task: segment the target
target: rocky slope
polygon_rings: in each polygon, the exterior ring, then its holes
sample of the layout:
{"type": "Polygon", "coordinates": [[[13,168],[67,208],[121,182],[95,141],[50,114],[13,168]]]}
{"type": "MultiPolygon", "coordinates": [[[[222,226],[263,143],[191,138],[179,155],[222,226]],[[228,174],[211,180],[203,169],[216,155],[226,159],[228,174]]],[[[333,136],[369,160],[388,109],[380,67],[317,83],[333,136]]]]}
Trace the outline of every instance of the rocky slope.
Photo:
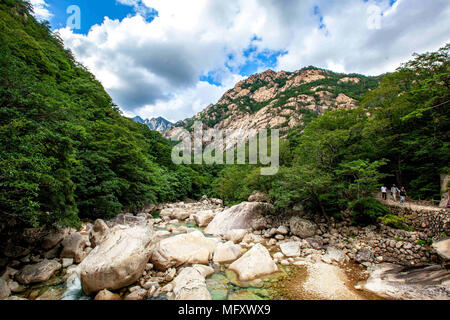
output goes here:
{"type": "Polygon", "coordinates": [[[381,77],[367,77],[355,74],[350,75],[340,74],[312,67],[308,67],[292,73],[282,71],[278,73],[270,70],[252,76],[236,84],[234,88],[225,93],[215,105],[211,105],[193,117],[176,123],[174,127],[164,134],[169,138],[177,134],[181,128],[192,129],[194,121],[203,121],[204,128],[227,129],[242,129],[245,136],[252,129],[261,129],[265,128],[280,129],[282,134],[286,134],[291,129],[303,126],[312,118],[329,110],[344,108],[349,109],[357,107],[362,95],[369,90],[376,88],[381,77]]]}
{"type": "Polygon", "coordinates": [[[33,242],[34,250],[10,246],[5,254],[8,258],[5,269],[0,268],[0,299],[62,300],[94,298],[98,300],[189,299],[199,300],[324,299],[450,299],[450,271],[439,264],[442,260],[438,258],[443,249],[448,250],[448,239],[435,248],[421,245],[420,240],[430,237],[423,232],[412,232],[394,229],[382,225],[363,228],[351,225],[351,220],[344,217],[345,221],[326,223],[319,217],[298,216],[282,219],[266,216],[260,206],[271,207],[269,203],[257,202],[252,196],[248,201],[227,209],[222,206],[221,200],[204,198],[200,201],[163,204],[147,208],[154,213],[122,214],[108,221],[99,220],[84,224],[80,231],[69,229],[53,231],[33,242]],[[225,216],[228,225],[222,225],[225,216]]]}

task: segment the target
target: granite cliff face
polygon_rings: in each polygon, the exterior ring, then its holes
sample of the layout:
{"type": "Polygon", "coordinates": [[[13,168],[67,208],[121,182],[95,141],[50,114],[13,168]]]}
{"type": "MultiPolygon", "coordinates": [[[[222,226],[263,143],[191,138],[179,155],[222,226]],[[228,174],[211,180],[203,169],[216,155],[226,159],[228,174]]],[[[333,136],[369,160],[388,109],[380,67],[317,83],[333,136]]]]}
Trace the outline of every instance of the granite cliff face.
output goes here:
{"type": "Polygon", "coordinates": [[[282,136],[292,129],[304,126],[309,120],[329,110],[343,108],[347,109],[356,108],[363,94],[377,86],[381,77],[367,77],[355,74],[351,75],[333,73],[333,72],[312,67],[308,67],[294,72],[276,72],[269,70],[252,76],[236,84],[234,88],[225,93],[215,105],[211,105],[193,117],[179,122],[164,134],[168,138],[175,136],[182,128],[190,130],[193,126],[194,121],[202,121],[204,129],[212,128],[217,129],[241,129],[243,138],[248,137],[248,132],[252,129],[262,129],[266,128],[279,129],[282,136]]]}

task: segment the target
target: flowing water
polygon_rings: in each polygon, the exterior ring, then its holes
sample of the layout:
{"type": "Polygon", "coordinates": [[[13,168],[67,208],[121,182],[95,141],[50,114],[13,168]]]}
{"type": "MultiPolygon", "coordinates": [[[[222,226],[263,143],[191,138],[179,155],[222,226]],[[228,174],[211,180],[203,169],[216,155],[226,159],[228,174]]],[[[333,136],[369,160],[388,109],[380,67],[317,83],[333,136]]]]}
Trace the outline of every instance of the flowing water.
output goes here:
{"type": "MultiPolygon", "coordinates": [[[[206,279],[207,285],[213,300],[320,300],[324,297],[304,290],[303,285],[308,277],[308,268],[305,266],[279,266],[279,272],[267,276],[250,282],[245,282],[239,281],[237,274],[227,268],[230,266],[226,264],[221,266],[210,264],[216,270],[211,276],[206,279]]],[[[83,293],[80,280],[76,274],[74,274],[67,278],[60,274],[45,283],[33,286],[27,289],[21,296],[27,298],[38,296],[45,299],[78,300],[87,300],[92,299],[83,293]]],[[[354,286],[364,278],[361,267],[354,265],[347,265],[344,270],[348,278],[347,288],[353,292],[360,298],[371,300],[380,299],[376,296],[368,293],[354,290],[354,286]]],[[[169,225],[175,228],[183,227],[203,230],[193,223],[180,223],[169,225]]],[[[160,228],[157,224],[154,231],[167,230],[168,224],[160,228]]],[[[165,295],[161,294],[158,298],[151,298],[148,300],[157,300],[168,299],[165,295]]],[[[126,293],[127,289],[125,288],[119,291],[123,294],[126,293]]],[[[159,218],[156,214],[154,218],[159,218]]],[[[274,253],[274,247],[271,252],[274,253]]],[[[166,285],[163,282],[161,286],[166,285]]]]}

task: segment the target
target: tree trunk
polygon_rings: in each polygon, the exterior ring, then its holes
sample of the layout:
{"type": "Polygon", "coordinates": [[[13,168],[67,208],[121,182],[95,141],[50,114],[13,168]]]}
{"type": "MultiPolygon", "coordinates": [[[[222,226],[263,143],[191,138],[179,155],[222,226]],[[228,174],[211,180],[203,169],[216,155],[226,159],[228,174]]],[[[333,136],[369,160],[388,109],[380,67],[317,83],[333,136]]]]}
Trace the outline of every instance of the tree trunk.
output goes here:
{"type": "Polygon", "coordinates": [[[320,207],[322,216],[324,217],[328,224],[330,222],[329,217],[328,217],[324,208],[316,193],[313,193],[313,196],[319,206],[320,207]]]}

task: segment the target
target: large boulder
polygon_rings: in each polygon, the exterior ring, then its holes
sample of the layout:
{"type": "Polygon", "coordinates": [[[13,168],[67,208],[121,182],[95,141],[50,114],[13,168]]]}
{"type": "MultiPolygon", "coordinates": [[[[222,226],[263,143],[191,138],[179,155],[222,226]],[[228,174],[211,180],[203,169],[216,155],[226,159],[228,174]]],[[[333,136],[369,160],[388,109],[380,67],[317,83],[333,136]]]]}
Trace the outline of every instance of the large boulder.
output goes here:
{"type": "Polygon", "coordinates": [[[222,212],[218,213],[205,230],[205,233],[216,235],[225,235],[228,231],[236,229],[251,229],[253,221],[264,219],[264,214],[274,208],[270,204],[255,202],[244,202],[240,204],[232,207],[222,212]]]}
{"type": "Polygon", "coordinates": [[[450,300],[450,271],[438,265],[412,268],[386,263],[382,264],[374,265],[368,269],[370,275],[369,279],[358,287],[376,294],[386,299],[409,300],[450,300]]]}
{"type": "Polygon", "coordinates": [[[184,268],[179,274],[173,281],[173,291],[175,300],[210,300],[212,299],[207,287],[205,278],[197,269],[190,267],[188,268],[184,268]]]}
{"type": "Polygon", "coordinates": [[[73,258],[75,263],[79,263],[83,260],[85,256],[84,249],[87,243],[87,239],[81,234],[76,232],[64,238],[62,242],[63,249],[61,253],[61,258],[73,258]]]}
{"type": "Polygon", "coordinates": [[[53,248],[61,242],[62,242],[67,234],[67,229],[64,229],[60,230],[55,230],[46,235],[43,239],[41,245],[43,249],[48,250],[53,248]]]}
{"type": "Polygon", "coordinates": [[[186,219],[189,218],[190,214],[187,210],[179,208],[168,208],[161,210],[160,214],[159,214],[161,218],[167,217],[170,219],[175,219],[181,221],[186,219]]]}
{"type": "Polygon", "coordinates": [[[205,237],[201,231],[195,231],[186,234],[182,234],[161,240],[156,246],[151,256],[151,261],[156,269],[164,271],[172,267],[177,267],[186,264],[208,264],[217,245],[217,240],[205,237]]]}
{"type": "Polygon", "coordinates": [[[110,230],[107,224],[101,219],[97,219],[94,224],[89,234],[89,240],[91,244],[92,248],[94,248],[103,242],[109,234],[110,230]]]}
{"type": "Polygon", "coordinates": [[[137,281],[144,271],[150,255],[154,237],[153,228],[148,225],[140,225],[123,229],[119,229],[111,232],[103,242],[93,250],[90,253],[79,266],[81,280],[83,291],[88,295],[92,294],[104,289],[115,290],[132,284],[137,281]]]}
{"type": "Polygon", "coordinates": [[[193,217],[196,223],[199,227],[206,227],[214,218],[216,214],[211,210],[207,210],[203,211],[200,211],[193,215],[193,217]]]}
{"type": "Polygon", "coordinates": [[[36,264],[28,265],[22,268],[19,273],[16,274],[16,278],[20,283],[25,284],[38,283],[47,281],[54,275],[56,271],[60,270],[62,266],[60,263],[54,260],[44,260],[36,264]]]}
{"type": "Polygon", "coordinates": [[[6,281],[0,278],[0,299],[4,299],[10,296],[11,295],[11,291],[6,281]]]}
{"type": "Polygon", "coordinates": [[[236,272],[239,276],[239,280],[244,281],[250,281],[261,277],[278,271],[278,267],[272,259],[269,252],[264,246],[260,244],[256,244],[240,258],[230,265],[229,269],[236,272]]]}
{"type": "Polygon", "coordinates": [[[249,196],[248,201],[251,202],[268,202],[268,195],[265,193],[259,191],[255,191],[249,196]]]}
{"type": "Polygon", "coordinates": [[[446,261],[450,260],[450,238],[448,239],[443,240],[433,243],[432,247],[441,258],[445,261],[446,261]]]}
{"type": "Polygon", "coordinates": [[[229,231],[225,233],[224,238],[226,240],[231,241],[235,243],[240,243],[244,238],[247,235],[248,231],[244,229],[232,229],[234,230],[229,230],[229,231]]]}
{"type": "Polygon", "coordinates": [[[303,219],[295,216],[291,218],[289,222],[290,228],[292,234],[301,238],[304,239],[312,237],[316,234],[317,229],[317,225],[314,223],[308,220],[303,219]]]}
{"type": "Polygon", "coordinates": [[[234,261],[237,259],[242,255],[240,247],[236,245],[231,241],[230,241],[226,243],[222,243],[218,244],[213,256],[213,261],[219,263],[226,263],[234,261]]]}

